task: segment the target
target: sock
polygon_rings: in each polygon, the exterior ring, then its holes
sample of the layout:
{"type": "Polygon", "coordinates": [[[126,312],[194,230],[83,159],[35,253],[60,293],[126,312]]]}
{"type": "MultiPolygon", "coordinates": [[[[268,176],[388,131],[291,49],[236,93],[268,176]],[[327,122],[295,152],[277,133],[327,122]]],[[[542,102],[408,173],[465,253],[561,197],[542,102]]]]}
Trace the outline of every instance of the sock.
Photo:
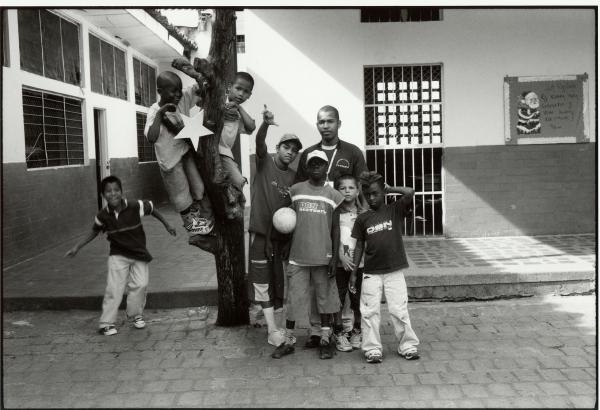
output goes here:
{"type": "Polygon", "coordinates": [[[326,340],[328,343],[329,341],[329,340],[331,329],[330,327],[323,327],[322,325],[321,330],[321,340],[326,340]]]}
{"type": "Polygon", "coordinates": [[[264,317],[267,324],[268,332],[270,333],[276,330],[277,328],[275,322],[274,312],[274,308],[272,306],[267,308],[263,307],[262,312],[263,310],[264,317]]]}

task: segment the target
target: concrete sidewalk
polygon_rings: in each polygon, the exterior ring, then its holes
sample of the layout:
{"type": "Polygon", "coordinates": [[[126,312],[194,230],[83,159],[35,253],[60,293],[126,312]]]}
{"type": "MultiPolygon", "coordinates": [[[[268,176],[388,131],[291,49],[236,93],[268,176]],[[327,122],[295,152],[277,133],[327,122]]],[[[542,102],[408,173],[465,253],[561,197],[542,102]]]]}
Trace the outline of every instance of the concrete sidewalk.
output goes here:
{"type": "MultiPolygon", "coordinates": [[[[562,294],[585,293],[595,289],[596,242],[593,234],[578,235],[501,237],[455,239],[406,239],[405,244],[410,266],[406,273],[410,296],[415,299],[432,300],[450,300],[483,299],[541,294],[562,294]]],[[[63,309],[98,309],[105,289],[108,242],[102,237],[98,237],[80,251],[76,258],[63,258],[64,254],[79,238],[15,265],[3,267],[3,307],[8,310],[63,309]]],[[[150,217],[144,219],[148,248],[154,259],[150,266],[150,280],[147,306],[151,308],[169,308],[206,305],[215,305],[217,282],[213,255],[189,245],[178,215],[170,207],[160,209],[178,232],[178,237],[172,238],[158,221],[150,217]]]]}
{"type": "Polygon", "coordinates": [[[411,322],[420,340],[420,361],[406,361],[395,353],[397,346],[386,305],[382,305],[381,335],[384,346],[384,361],[380,364],[366,364],[361,351],[339,352],[332,360],[319,360],[317,349],[303,349],[307,329],[298,329],[296,352],[279,360],[269,357],[274,348],[266,343],[266,327],[239,326],[228,328],[215,326],[216,308],[196,309],[146,310],[147,328],[139,330],[120,322],[118,335],[106,337],[96,333],[98,312],[72,310],[68,311],[3,312],[3,404],[10,408],[201,408],[228,407],[396,408],[593,408],[597,396],[595,295],[565,297],[551,296],[496,301],[447,303],[435,302],[409,303],[411,322]]]}

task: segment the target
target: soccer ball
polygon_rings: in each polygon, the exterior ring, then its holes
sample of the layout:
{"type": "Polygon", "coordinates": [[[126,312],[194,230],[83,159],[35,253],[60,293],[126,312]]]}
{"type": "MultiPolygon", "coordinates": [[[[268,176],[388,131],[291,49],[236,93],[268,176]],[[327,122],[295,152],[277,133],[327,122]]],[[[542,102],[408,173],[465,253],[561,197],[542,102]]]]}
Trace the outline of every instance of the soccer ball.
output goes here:
{"type": "Polygon", "coordinates": [[[295,229],[296,221],[296,214],[294,210],[287,207],[283,207],[276,211],[273,216],[273,225],[278,232],[285,234],[291,233],[295,229]]]}

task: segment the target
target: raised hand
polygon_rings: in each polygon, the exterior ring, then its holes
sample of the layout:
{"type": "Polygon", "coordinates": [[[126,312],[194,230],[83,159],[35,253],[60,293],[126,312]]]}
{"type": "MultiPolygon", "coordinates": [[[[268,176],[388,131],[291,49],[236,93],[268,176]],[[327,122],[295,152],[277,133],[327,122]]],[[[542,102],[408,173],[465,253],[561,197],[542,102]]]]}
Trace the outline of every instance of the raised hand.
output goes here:
{"type": "Polygon", "coordinates": [[[266,104],[264,104],[264,111],[262,112],[263,116],[263,120],[266,124],[279,126],[278,125],[274,120],[274,114],[270,111],[267,108],[266,104]]]}

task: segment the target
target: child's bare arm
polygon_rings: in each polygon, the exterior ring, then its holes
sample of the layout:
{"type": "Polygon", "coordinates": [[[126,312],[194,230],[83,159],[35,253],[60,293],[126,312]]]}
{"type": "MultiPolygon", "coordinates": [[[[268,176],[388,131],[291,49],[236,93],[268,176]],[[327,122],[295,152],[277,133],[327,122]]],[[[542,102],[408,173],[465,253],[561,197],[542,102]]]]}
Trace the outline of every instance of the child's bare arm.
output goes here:
{"type": "Polygon", "coordinates": [[[242,106],[238,106],[238,110],[241,116],[242,121],[244,125],[244,127],[249,134],[251,134],[256,128],[255,122],[244,109],[242,106]]]}
{"type": "Polygon", "coordinates": [[[66,256],[72,257],[76,255],[81,248],[91,241],[97,236],[99,232],[95,230],[91,230],[86,237],[81,240],[65,253],[64,257],[68,257],[66,256]]]}
{"type": "Polygon", "coordinates": [[[148,130],[147,137],[150,143],[155,143],[158,138],[160,134],[160,129],[162,122],[164,114],[168,111],[175,112],[177,108],[177,106],[171,103],[169,103],[160,107],[156,114],[152,123],[148,130]]]}
{"type": "Polygon", "coordinates": [[[173,60],[171,64],[172,67],[182,72],[192,78],[196,80],[199,85],[203,85],[206,80],[204,76],[200,72],[196,71],[191,63],[186,59],[181,57],[173,60]]]}
{"type": "Polygon", "coordinates": [[[364,240],[358,239],[355,246],[353,262],[354,262],[354,267],[349,280],[349,286],[348,288],[351,293],[356,293],[356,283],[358,266],[360,265],[360,261],[362,257],[364,249],[364,240]]]}
{"type": "Polygon", "coordinates": [[[413,188],[409,187],[393,187],[386,184],[385,187],[385,193],[388,194],[401,194],[402,196],[400,200],[404,203],[407,204],[411,202],[413,197],[414,197],[415,190],[413,188]]]}
{"type": "Polygon", "coordinates": [[[156,209],[154,208],[152,211],[151,215],[153,216],[161,222],[169,233],[173,236],[176,236],[176,230],[172,227],[170,225],[166,220],[162,214],[156,209]]]}

